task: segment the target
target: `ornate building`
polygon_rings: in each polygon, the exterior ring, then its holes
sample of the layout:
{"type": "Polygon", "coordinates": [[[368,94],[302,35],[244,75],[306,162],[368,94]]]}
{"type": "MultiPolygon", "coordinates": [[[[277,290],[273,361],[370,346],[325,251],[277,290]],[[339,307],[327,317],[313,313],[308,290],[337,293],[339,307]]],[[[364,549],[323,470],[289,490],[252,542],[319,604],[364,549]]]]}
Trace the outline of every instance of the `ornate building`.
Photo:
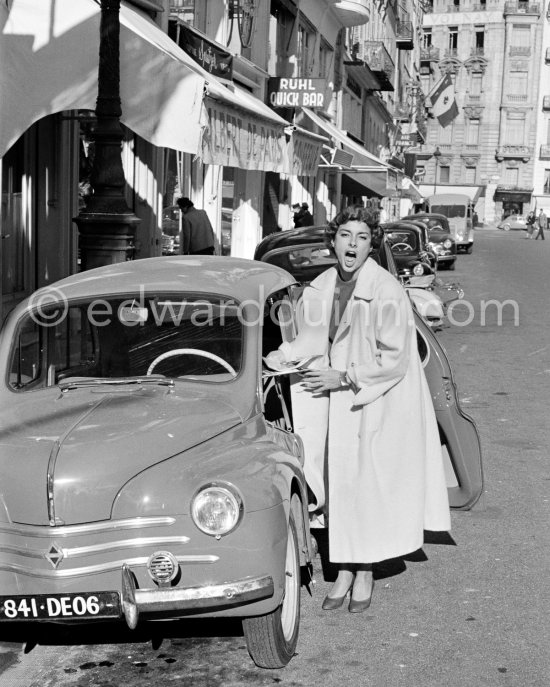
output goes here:
{"type": "Polygon", "coordinates": [[[422,180],[421,189],[426,196],[438,192],[465,192],[475,201],[479,218],[487,222],[497,221],[514,212],[526,212],[533,202],[533,180],[537,153],[535,148],[539,110],[538,84],[541,78],[543,18],[540,3],[521,0],[436,0],[426,8],[422,32],[421,80],[424,93],[428,93],[444,74],[450,74],[454,83],[459,115],[444,129],[435,118],[429,118],[426,144],[417,149],[417,178],[422,180]]]}

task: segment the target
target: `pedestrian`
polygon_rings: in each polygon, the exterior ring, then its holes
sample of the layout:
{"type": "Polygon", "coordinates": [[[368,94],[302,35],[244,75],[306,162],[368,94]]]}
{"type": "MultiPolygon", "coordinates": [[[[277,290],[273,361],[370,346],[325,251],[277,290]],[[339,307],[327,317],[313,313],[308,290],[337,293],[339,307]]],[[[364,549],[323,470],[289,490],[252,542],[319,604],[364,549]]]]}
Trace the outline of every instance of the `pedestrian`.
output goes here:
{"type": "Polygon", "coordinates": [[[547,215],[545,214],[543,209],[541,208],[538,218],[537,217],[538,231],[535,237],[536,241],[540,236],[542,240],[545,240],[544,231],[547,227],[548,223],[547,215]]]}
{"type": "MultiPolygon", "coordinates": [[[[414,319],[409,299],[401,283],[369,257],[373,248],[378,248],[383,235],[377,210],[354,206],[342,210],[326,228],[327,245],[336,255],[337,265],[323,272],[304,290],[301,310],[303,323],[297,338],[267,355],[267,363],[274,366],[318,355],[316,368],[303,372],[299,383],[314,406],[308,431],[313,441],[327,441],[327,474],[306,479],[320,491],[326,477],[328,492],[329,559],[340,569],[336,581],[323,603],[323,610],[338,609],[351,589],[349,612],[362,612],[370,605],[373,588],[372,564],[415,551],[423,545],[423,530],[449,531],[450,515],[437,422],[418,351],[414,319]]],[[[304,440],[306,465],[308,460],[308,442],[304,440]]]]}
{"type": "Polygon", "coordinates": [[[297,203],[292,204],[294,226],[295,228],[308,226],[312,226],[314,222],[313,217],[309,211],[309,206],[305,202],[301,204],[297,203]]]}
{"type": "Polygon", "coordinates": [[[305,227],[308,226],[313,226],[314,222],[313,216],[310,212],[308,203],[304,202],[301,205],[302,214],[301,217],[301,226],[305,227]]]}
{"type": "Polygon", "coordinates": [[[531,210],[528,215],[526,222],[527,239],[531,239],[534,231],[536,221],[536,216],[534,210],[531,210]]]}
{"type": "Polygon", "coordinates": [[[189,198],[181,197],[176,201],[182,212],[182,224],[181,253],[188,255],[213,255],[215,251],[215,239],[214,232],[206,211],[195,208],[194,204],[189,198]]]}

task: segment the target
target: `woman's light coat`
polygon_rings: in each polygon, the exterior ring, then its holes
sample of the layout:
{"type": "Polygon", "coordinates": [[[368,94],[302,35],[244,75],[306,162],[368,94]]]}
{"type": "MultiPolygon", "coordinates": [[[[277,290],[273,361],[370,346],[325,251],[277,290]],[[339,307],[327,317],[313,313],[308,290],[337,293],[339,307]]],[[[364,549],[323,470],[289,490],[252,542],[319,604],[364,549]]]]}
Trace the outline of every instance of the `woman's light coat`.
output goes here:
{"type": "Polygon", "coordinates": [[[322,355],[320,367],[329,367],[346,372],[352,386],[317,395],[305,391],[298,383],[293,385],[293,408],[295,429],[303,438],[306,454],[306,477],[320,507],[325,501],[324,485],[328,482],[329,541],[331,561],[343,563],[371,563],[406,554],[422,547],[424,530],[446,531],[450,529],[450,514],[437,424],[429,391],[418,353],[413,313],[405,290],[394,277],[369,258],[358,274],[356,287],[343,315],[330,350],[328,336],[331,309],[338,270],[331,268],[317,277],[303,292],[300,330],[297,339],[280,347],[288,361],[314,355],[322,355]],[[325,446],[329,457],[325,462],[325,446]]]}

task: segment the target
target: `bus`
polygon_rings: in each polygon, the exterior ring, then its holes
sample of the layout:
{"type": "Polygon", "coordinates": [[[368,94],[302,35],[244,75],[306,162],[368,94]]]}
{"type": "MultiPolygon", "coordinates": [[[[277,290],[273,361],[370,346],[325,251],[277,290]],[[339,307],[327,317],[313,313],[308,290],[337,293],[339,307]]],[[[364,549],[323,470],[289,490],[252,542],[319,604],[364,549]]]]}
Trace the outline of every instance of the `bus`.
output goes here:
{"type": "Polygon", "coordinates": [[[440,193],[430,196],[425,199],[424,207],[426,212],[441,214],[448,218],[449,223],[452,234],[455,239],[457,247],[457,251],[462,250],[468,253],[472,253],[474,240],[474,220],[473,222],[474,208],[473,203],[469,195],[463,194],[440,193]]]}

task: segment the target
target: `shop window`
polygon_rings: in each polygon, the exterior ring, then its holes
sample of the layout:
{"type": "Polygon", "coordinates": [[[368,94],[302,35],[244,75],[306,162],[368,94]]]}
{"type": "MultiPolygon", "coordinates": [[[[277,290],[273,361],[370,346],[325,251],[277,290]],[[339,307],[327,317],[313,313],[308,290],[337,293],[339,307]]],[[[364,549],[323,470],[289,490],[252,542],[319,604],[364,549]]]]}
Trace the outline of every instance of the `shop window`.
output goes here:
{"type": "Polygon", "coordinates": [[[449,183],[450,179],[450,167],[445,165],[446,166],[439,166],[439,176],[438,183],[449,183]]]}
{"type": "Polygon", "coordinates": [[[550,195],[550,169],[545,169],[544,172],[544,176],[543,193],[546,195],[550,195]]]}

